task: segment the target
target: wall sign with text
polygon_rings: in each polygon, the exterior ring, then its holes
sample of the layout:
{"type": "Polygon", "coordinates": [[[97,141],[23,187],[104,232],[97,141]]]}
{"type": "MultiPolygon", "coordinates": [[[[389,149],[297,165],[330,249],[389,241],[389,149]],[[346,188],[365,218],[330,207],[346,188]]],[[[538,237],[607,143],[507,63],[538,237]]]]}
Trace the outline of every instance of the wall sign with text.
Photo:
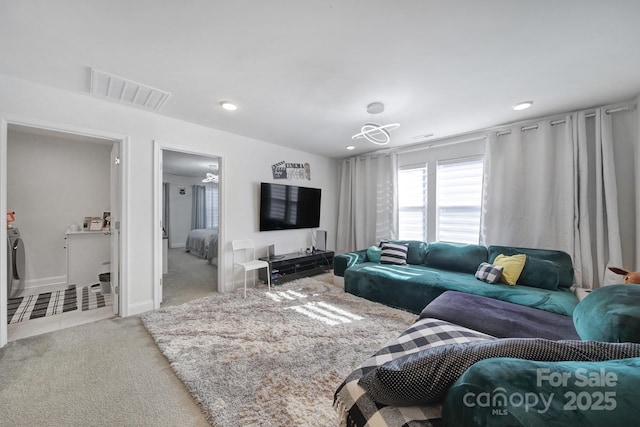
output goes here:
{"type": "Polygon", "coordinates": [[[273,179],[285,179],[289,180],[296,179],[304,179],[309,180],[311,179],[310,172],[310,167],[309,163],[288,163],[284,161],[272,165],[273,179]]]}

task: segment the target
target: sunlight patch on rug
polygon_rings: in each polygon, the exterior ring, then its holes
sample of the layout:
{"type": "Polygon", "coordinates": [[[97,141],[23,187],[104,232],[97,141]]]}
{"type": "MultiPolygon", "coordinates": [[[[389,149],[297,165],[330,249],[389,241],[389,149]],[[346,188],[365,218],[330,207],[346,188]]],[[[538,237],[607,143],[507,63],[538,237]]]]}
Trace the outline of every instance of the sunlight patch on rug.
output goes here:
{"type": "Polygon", "coordinates": [[[246,425],[267,426],[299,425],[312,426],[336,425],[337,417],[332,407],[333,394],[344,378],[388,340],[397,336],[415,320],[415,315],[358,298],[331,284],[313,279],[303,279],[281,285],[270,292],[265,289],[248,289],[246,300],[241,291],[211,295],[185,304],[142,314],[143,322],[174,371],[203,409],[212,425],[217,427],[246,425]]]}
{"type": "Polygon", "coordinates": [[[337,325],[341,323],[349,323],[355,320],[362,320],[362,316],[355,315],[326,303],[322,302],[312,302],[301,306],[295,306],[287,307],[287,309],[291,309],[301,314],[308,316],[309,318],[318,320],[330,326],[337,325]]]}

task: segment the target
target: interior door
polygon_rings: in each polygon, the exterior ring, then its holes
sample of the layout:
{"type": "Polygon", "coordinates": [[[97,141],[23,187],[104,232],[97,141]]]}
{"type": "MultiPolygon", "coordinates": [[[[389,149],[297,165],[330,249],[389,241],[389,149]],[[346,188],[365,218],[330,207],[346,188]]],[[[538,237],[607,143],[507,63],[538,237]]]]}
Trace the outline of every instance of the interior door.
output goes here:
{"type": "MultiPolygon", "coordinates": [[[[163,299],[163,276],[167,268],[168,262],[168,239],[164,239],[164,229],[168,230],[169,224],[164,224],[162,214],[160,216],[159,230],[156,230],[156,233],[160,233],[160,236],[162,244],[162,264],[163,264],[160,276],[159,285],[157,289],[158,300],[158,304],[162,303],[163,299]]],[[[159,200],[161,201],[160,208],[160,212],[164,212],[164,206],[167,201],[165,199],[165,193],[162,185],[164,173],[163,166],[163,151],[161,149],[159,159],[159,183],[155,184],[159,186],[160,195],[159,200]]]]}
{"type": "Polygon", "coordinates": [[[120,235],[121,203],[121,163],[119,151],[121,144],[117,142],[113,144],[111,152],[111,166],[110,171],[111,187],[110,194],[111,216],[110,256],[110,272],[111,290],[113,297],[113,312],[115,315],[119,314],[120,290],[119,284],[120,280],[120,235]]]}

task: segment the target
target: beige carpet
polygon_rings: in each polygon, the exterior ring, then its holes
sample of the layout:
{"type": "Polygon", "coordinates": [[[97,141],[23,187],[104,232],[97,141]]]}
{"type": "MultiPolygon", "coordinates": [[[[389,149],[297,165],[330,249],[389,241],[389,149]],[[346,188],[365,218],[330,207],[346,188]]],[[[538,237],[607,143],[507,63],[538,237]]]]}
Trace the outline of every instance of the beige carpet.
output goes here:
{"type": "Polygon", "coordinates": [[[248,289],[246,300],[242,298],[242,290],[207,297],[188,303],[144,314],[142,320],[173,369],[216,427],[237,426],[329,426],[337,424],[337,417],[332,407],[333,392],[347,375],[388,340],[395,337],[415,320],[415,315],[367,301],[349,294],[331,284],[313,279],[303,279],[276,287],[270,294],[266,289],[248,289]]]}
{"type": "Polygon", "coordinates": [[[195,299],[210,295],[217,291],[217,277],[218,271],[216,266],[209,263],[205,260],[186,252],[184,248],[175,248],[169,249],[168,258],[168,273],[163,275],[163,300],[160,307],[165,307],[182,304],[195,299]]]}
{"type": "Polygon", "coordinates": [[[87,427],[135,426],[140,427],[176,426],[204,427],[209,425],[199,406],[195,404],[182,383],[175,377],[168,364],[137,317],[107,319],[11,342],[0,350],[0,426],[23,427],[44,426],[87,427]]]}

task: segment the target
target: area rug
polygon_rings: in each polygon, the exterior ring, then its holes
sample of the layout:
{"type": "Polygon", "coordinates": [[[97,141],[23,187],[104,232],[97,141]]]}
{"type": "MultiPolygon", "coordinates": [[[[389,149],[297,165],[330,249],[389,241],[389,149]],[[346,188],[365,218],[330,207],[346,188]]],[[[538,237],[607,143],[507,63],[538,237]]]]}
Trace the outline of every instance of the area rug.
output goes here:
{"type": "Polygon", "coordinates": [[[142,321],[177,375],[203,409],[212,425],[216,427],[237,426],[329,426],[337,424],[337,416],[332,406],[334,392],[346,376],[390,339],[396,337],[416,319],[416,315],[358,298],[329,283],[312,279],[303,279],[275,287],[270,293],[266,288],[248,289],[246,300],[241,290],[209,296],[188,303],[143,314],[142,321]]]}
{"type": "Polygon", "coordinates": [[[27,320],[60,314],[64,312],[72,311],[77,309],[77,291],[75,285],[70,285],[67,289],[14,298],[8,299],[7,312],[7,323],[12,324],[27,320]]]}
{"type": "Polygon", "coordinates": [[[101,286],[99,283],[91,286],[83,287],[82,290],[82,311],[86,311],[112,305],[113,303],[113,298],[111,293],[107,294],[103,294],[101,291],[101,286]]]}

